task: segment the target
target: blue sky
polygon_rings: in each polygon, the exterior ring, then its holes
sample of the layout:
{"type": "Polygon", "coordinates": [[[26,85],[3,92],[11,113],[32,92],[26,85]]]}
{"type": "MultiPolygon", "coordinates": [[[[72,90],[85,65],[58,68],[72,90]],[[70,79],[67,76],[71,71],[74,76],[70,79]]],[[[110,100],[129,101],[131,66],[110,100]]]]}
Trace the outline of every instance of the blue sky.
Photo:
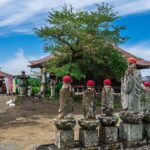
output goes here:
{"type": "MultiPolygon", "coordinates": [[[[128,26],[126,30],[122,32],[123,35],[127,35],[130,39],[125,43],[120,46],[130,52],[134,54],[147,60],[150,60],[150,1],[148,0],[87,0],[63,0],[62,4],[62,0],[27,0],[23,1],[15,0],[0,0],[0,53],[2,57],[0,59],[0,66],[3,71],[14,74],[18,74],[23,69],[29,73],[29,68],[27,67],[29,59],[30,60],[38,59],[44,56],[49,55],[44,53],[43,46],[43,41],[33,33],[33,28],[42,26],[45,22],[46,17],[47,19],[48,12],[51,8],[58,9],[58,10],[62,8],[63,4],[73,5],[77,9],[91,9],[95,3],[96,4],[103,2],[107,2],[115,6],[114,10],[117,11],[120,16],[123,16],[115,23],[128,26]]],[[[150,71],[149,70],[144,73],[144,75],[150,75],[150,71]]]]}

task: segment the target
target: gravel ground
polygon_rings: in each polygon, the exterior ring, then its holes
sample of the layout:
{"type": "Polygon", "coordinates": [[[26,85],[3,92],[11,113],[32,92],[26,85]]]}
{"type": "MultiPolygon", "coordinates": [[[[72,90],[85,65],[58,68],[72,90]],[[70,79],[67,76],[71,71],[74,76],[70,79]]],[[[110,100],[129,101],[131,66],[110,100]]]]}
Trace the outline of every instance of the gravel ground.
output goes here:
{"type": "MultiPolygon", "coordinates": [[[[13,97],[9,96],[4,96],[0,95],[0,111],[1,109],[0,118],[0,150],[29,150],[29,148],[33,145],[46,144],[53,143],[55,140],[55,127],[53,124],[53,120],[58,114],[58,107],[59,105],[57,101],[38,100],[36,99],[31,98],[27,98],[14,108],[9,108],[8,110],[8,106],[5,103],[13,97]]],[[[77,120],[78,119],[82,117],[81,113],[81,103],[77,102],[79,103],[74,103],[74,116],[77,120]]],[[[78,139],[78,131],[79,126],[77,124],[75,127],[75,139],[78,139]]],[[[98,106],[97,110],[97,114],[100,114],[100,109],[98,106]]]]}

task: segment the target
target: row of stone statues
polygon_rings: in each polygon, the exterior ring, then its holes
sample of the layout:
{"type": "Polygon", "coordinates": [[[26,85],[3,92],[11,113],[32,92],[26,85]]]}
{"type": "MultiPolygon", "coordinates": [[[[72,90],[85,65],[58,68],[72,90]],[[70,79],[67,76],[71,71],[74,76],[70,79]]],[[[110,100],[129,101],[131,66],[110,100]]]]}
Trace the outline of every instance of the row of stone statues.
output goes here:
{"type": "MultiPolygon", "coordinates": [[[[122,121],[119,128],[119,135],[122,140],[126,141],[130,148],[134,145],[143,144],[143,136],[150,136],[150,92],[150,83],[146,82],[143,84],[141,74],[136,65],[136,58],[128,58],[128,68],[126,71],[124,76],[121,81],[121,98],[123,110],[120,114],[122,121]],[[144,122],[144,126],[140,123],[144,122]]],[[[102,113],[97,120],[96,115],[96,93],[94,87],[96,83],[92,80],[87,81],[87,88],[84,92],[82,97],[82,101],[83,119],[78,120],[80,127],[79,140],[81,145],[86,147],[95,146],[98,144],[98,139],[97,128],[100,122],[101,126],[99,130],[100,141],[107,142],[116,142],[118,134],[118,129],[116,125],[119,119],[113,115],[114,103],[114,97],[115,93],[111,85],[111,80],[107,78],[104,82],[104,86],[102,90],[102,98],[101,96],[102,103],[101,110],[102,108],[102,113]]],[[[70,145],[73,141],[72,137],[74,132],[72,130],[76,123],[73,117],[73,91],[71,85],[72,80],[70,76],[63,76],[63,85],[60,91],[60,105],[58,118],[55,120],[55,124],[58,130],[57,135],[56,141],[56,145],[60,148],[66,145],[70,145]],[[69,139],[67,140],[64,143],[64,139],[69,139]],[[63,130],[68,131],[66,132],[62,132],[63,130]]]]}
{"type": "MultiPolygon", "coordinates": [[[[74,96],[73,90],[71,86],[71,82],[72,80],[70,76],[64,76],[63,79],[63,85],[60,91],[60,95],[59,100],[60,98],[60,103],[59,114],[58,119],[68,118],[72,118],[73,116],[73,94],[74,96]]],[[[83,117],[86,119],[95,119],[96,117],[96,92],[94,88],[95,84],[96,83],[92,80],[88,80],[87,83],[87,88],[84,92],[82,98],[82,105],[83,117]]],[[[101,96],[102,104],[102,109],[103,115],[108,116],[112,116],[113,112],[114,104],[114,96],[115,94],[113,89],[111,85],[111,81],[110,79],[106,79],[105,81],[104,79],[104,86],[102,90],[102,98],[101,96]]]]}
{"type": "MultiPolygon", "coordinates": [[[[121,96],[122,106],[124,110],[124,113],[132,114],[136,115],[136,114],[149,113],[150,111],[149,103],[150,97],[150,84],[147,82],[143,83],[145,84],[143,85],[141,74],[139,70],[137,69],[136,64],[136,59],[132,58],[131,58],[127,61],[129,62],[129,66],[125,73],[124,77],[122,78],[121,85],[121,96]]],[[[72,118],[73,106],[73,91],[71,86],[71,82],[72,80],[70,76],[64,76],[63,81],[63,86],[61,90],[60,91],[60,107],[58,119],[63,118],[68,116],[68,113],[72,118]]],[[[82,106],[83,114],[84,118],[89,119],[94,119],[96,114],[96,92],[94,88],[95,84],[96,83],[92,80],[88,80],[90,81],[87,81],[87,89],[84,91],[82,99],[82,106]]],[[[108,116],[112,116],[114,105],[114,96],[115,94],[113,89],[111,85],[111,81],[110,79],[106,79],[105,81],[104,79],[104,86],[102,90],[102,95],[101,99],[102,103],[102,111],[104,115],[108,116]]]]}

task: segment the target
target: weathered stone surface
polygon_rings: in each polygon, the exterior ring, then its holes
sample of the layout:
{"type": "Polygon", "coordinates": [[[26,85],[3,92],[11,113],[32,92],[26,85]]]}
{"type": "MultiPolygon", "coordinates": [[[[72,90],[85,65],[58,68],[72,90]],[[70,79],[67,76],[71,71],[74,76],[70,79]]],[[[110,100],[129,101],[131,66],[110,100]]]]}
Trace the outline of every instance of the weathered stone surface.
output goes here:
{"type": "Polygon", "coordinates": [[[73,95],[74,95],[72,87],[70,82],[66,83],[67,82],[63,82],[63,85],[61,89],[60,88],[59,99],[59,105],[60,103],[59,109],[59,113],[58,118],[60,119],[64,119],[73,118],[73,95]]]}
{"type": "Polygon", "coordinates": [[[55,118],[54,123],[57,129],[62,130],[70,130],[74,128],[76,123],[75,119],[73,118],[71,119],[56,119],[55,118]]]}
{"type": "Polygon", "coordinates": [[[102,105],[101,109],[103,114],[106,116],[112,116],[113,115],[114,101],[114,91],[112,87],[110,86],[112,85],[105,85],[104,83],[104,87],[102,89],[102,95],[101,99],[102,101],[102,105]]]}
{"type": "Polygon", "coordinates": [[[119,132],[119,136],[122,140],[129,141],[139,141],[143,139],[143,124],[134,124],[120,123],[119,132]]]}
{"type": "Polygon", "coordinates": [[[110,144],[118,142],[118,127],[114,126],[115,127],[112,126],[108,127],[100,126],[99,131],[99,139],[101,144],[110,144]]]}
{"type": "Polygon", "coordinates": [[[138,124],[142,122],[143,116],[142,114],[138,114],[132,113],[128,111],[122,111],[121,113],[120,111],[120,116],[121,120],[125,123],[134,124],[138,124]]]}
{"type": "Polygon", "coordinates": [[[72,130],[63,130],[65,131],[61,130],[57,130],[56,133],[56,137],[55,144],[58,148],[63,149],[69,149],[74,148],[74,131],[72,130]]]}
{"type": "Polygon", "coordinates": [[[90,87],[88,87],[84,92],[82,99],[82,107],[83,115],[84,119],[95,119],[96,113],[96,92],[94,88],[90,87]]]}
{"type": "Polygon", "coordinates": [[[121,97],[122,105],[123,109],[130,112],[131,113],[136,114],[141,113],[141,102],[142,90],[143,86],[142,88],[143,83],[142,82],[142,78],[140,70],[138,70],[136,64],[132,63],[128,63],[128,67],[123,78],[122,77],[121,86],[121,97]]]}
{"type": "Polygon", "coordinates": [[[79,135],[79,141],[82,146],[87,147],[91,147],[99,145],[98,144],[98,140],[99,142],[98,137],[98,130],[97,129],[93,130],[87,130],[80,128],[79,135]]]}
{"type": "Polygon", "coordinates": [[[101,125],[106,126],[115,126],[117,124],[118,120],[119,119],[114,116],[108,117],[110,116],[104,116],[102,115],[98,117],[99,121],[100,121],[101,125]]]}
{"type": "Polygon", "coordinates": [[[97,120],[90,120],[86,119],[88,120],[84,119],[80,119],[78,122],[81,128],[87,130],[94,130],[98,127],[99,123],[99,121],[97,120]]]}
{"type": "Polygon", "coordinates": [[[101,150],[123,150],[123,144],[121,143],[112,143],[114,144],[104,145],[101,146],[101,150]]]}

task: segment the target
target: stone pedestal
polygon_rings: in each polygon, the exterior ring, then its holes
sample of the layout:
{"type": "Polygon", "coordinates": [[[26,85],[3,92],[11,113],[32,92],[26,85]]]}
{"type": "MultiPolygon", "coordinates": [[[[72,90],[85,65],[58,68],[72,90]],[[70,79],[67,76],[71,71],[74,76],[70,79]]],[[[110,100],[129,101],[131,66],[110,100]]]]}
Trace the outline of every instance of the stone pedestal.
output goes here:
{"type": "Polygon", "coordinates": [[[99,128],[99,141],[101,146],[102,144],[102,149],[105,150],[118,150],[123,149],[123,144],[118,142],[118,127],[116,127],[117,121],[118,123],[118,118],[117,118],[114,116],[107,116],[101,115],[99,118],[99,120],[101,124],[99,128]]]}
{"type": "Polygon", "coordinates": [[[79,135],[79,140],[81,145],[85,147],[91,147],[99,145],[98,144],[98,130],[97,129],[93,130],[87,130],[80,128],[79,135]]]}
{"type": "Polygon", "coordinates": [[[118,142],[118,127],[114,126],[107,126],[109,127],[100,126],[99,131],[99,135],[100,143],[103,144],[110,144],[118,142]]]}
{"type": "Polygon", "coordinates": [[[122,140],[131,141],[139,141],[143,139],[142,133],[143,131],[143,124],[132,124],[124,123],[120,123],[119,134],[119,135],[122,140]]]}
{"type": "Polygon", "coordinates": [[[143,140],[143,124],[134,124],[124,123],[120,123],[119,132],[119,136],[122,141],[125,148],[139,148],[144,146],[145,144],[146,146],[146,141],[143,140]]]}
{"type": "Polygon", "coordinates": [[[57,148],[62,149],[66,149],[66,150],[75,148],[74,147],[74,133],[73,129],[76,123],[74,119],[73,118],[71,119],[66,119],[54,120],[55,125],[57,129],[56,130],[56,134],[55,132],[56,137],[55,144],[57,147],[57,148]]]}
{"type": "Polygon", "coordinates": [[[56,133],[56,137],[55,146],[56,144],[58,148],[63,149],[69,149],[74,148],[74,131],[72,130],[57,130],[56,133]]]}
{"type": "Polygon", "coordinates": [[[97,120],[87,120],[81,119],[80,121],[79,119],[79,124],[81,128],[80,127],[79,134],[79,144],[80,142],[81,146],[85,147],[89,148],[87,147],[92,147],[97,146],[99,141],[98,136],[98,130],[96,128],[98,127],[99,123],[97,120]]]}

